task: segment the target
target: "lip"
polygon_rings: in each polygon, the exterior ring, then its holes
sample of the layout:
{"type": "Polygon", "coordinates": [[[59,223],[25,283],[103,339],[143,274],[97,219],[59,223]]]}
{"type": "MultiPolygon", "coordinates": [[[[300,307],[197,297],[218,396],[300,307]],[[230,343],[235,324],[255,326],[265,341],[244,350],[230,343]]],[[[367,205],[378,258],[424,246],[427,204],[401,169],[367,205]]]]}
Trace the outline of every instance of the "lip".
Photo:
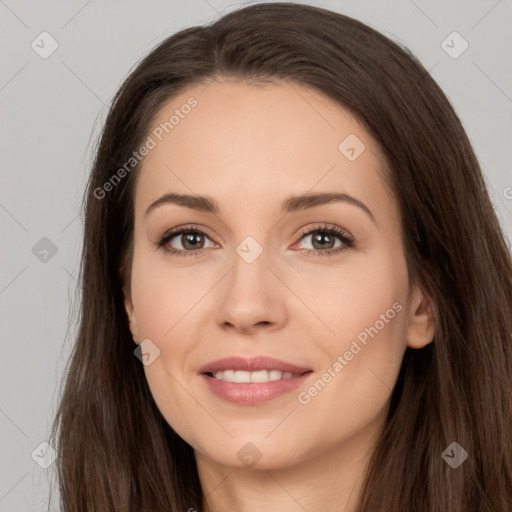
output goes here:
{"type": "Polygon", "coordinates": [[[257,405],[262,404],[294,390],[303,385],[313,372],[310,368],[301,367],[278,359],[266,356],[260,356],[249,359],[235,356],[214,361],[203,366],[198,370],[199,376],[211,392],[226,401],[241,405],[257,405]],[[258,383],[241,383],[229,382],[214,378],[208,374],[229,369],[247,371],[276,370],[298,374],[298,376],[287,379],[258,383]]]}
{"type": "Polygon", "coordinates": [[[213,373],[230,369],[247,371],[270,370],[278,370],[284,372],[288,372],[296,374],[302,374],[311,370],[310,368],[300,367],[295,365],[272,357],[264,356],[259,356],[252,358],[244,358],[237,356],[230,356],[209,363],[199,368],[198,373],[200,374],[213,373]]]}
{"type": "Polygon", "coordinates": [[[219,397],[229,402],[241,405],[259,405],[274,399],[286,393],[293,391],[303,384],[314,373],[311,371],[296,377],[261,383],[239,383],[223,381],[210,376],[205,373],[199,375],[210,391],[219,397]]]}

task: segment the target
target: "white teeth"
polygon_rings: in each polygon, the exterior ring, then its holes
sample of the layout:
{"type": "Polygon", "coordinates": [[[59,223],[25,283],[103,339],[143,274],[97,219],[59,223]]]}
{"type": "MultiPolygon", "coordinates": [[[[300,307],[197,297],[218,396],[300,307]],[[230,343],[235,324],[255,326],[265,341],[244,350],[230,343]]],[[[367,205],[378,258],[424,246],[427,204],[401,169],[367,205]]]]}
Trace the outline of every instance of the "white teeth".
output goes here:
{"type": "Polygon", "coordinates": [[[234,382],[241,383],[250,383],[251,381],[251,373],[247,371],[235,371],[234,374],[234,382]]]}
{"type": "Polygon", "coordinates": [[[271,370],[267,373],[269,374],[269,379],[270,381],[279,380],[282,378],[282,372],[277,370],[271,370]]]}
{"type": "Polygon", "coordinates": [[[276,370],[261,370],[252,372],[236,370],[225,370],[223,371],[215,372],[213,376],[217,379],[229,382],[244,383],[259,383],[291,378],[300,376],[299,374],[295,374],[288,372],[283,372],[276,370]]]}
{"type": "Polygon", "coordinates": [[[225,370],[224,372],[223,370],[223,375],[221,378],[221,379],[226,381],[233,382],[235,381],[235,371],[233,370],[225,370]]]}
{"type": "Polygon", "coordinates": [[[253,382],[265,382],[269,381],[269,372],[265,370],[261,370],[259,371],[251,372],[250,375],[250,381],[253,382]]]}

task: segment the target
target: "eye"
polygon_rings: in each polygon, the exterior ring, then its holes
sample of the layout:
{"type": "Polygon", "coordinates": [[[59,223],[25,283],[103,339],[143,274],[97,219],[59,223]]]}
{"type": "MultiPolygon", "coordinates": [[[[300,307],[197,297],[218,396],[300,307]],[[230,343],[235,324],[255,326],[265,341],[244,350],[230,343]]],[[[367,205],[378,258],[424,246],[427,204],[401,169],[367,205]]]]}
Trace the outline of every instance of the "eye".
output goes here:
{"type": "MultiPolygon", "coordinates": [[[[162,248],[169,253],[173,255],[186,256],[192,256],[200,254],[205,250],[205,240],[209,240],[209,238],[205,232],[195,226],[187,226],[173,229],[165,233],[157,243],[158,247],[162,248]]],[[[210,247],[216,245],[210,240],[212,244],[210,247]]]]}
{"type": "MultiPolygon", "coordinates": [[[[167,232],[156,242],[157,247],[164,249],[168,254],[179,256],[198,256],[205,252],[208,247],[215,247],[215,243],[213,243],[205,232],[197,226],[191,225],[175,228],[167,232]],[[205,246],[207,239],[211,245],[205,246]]],[[[332,256],[340,253],[354,246],[354,238],[347,232],[338,226],[323,224],[302,232],[299,243],[311,237],[312,249],[303,249],[306,255],[319,256],[332,256]]]]}
{"type": "Polygon", "coordinates": [[[324,224],[302,233],[301,237],[301,241],[310,238],[313,249],[305,249],[306,255],[321,256],[330,256],[338,254],[354,246],[354,239],[351,235],[341,228],[331,225],[324,224]],[[336,244],[337,239],[340,243],[336,244]]]}

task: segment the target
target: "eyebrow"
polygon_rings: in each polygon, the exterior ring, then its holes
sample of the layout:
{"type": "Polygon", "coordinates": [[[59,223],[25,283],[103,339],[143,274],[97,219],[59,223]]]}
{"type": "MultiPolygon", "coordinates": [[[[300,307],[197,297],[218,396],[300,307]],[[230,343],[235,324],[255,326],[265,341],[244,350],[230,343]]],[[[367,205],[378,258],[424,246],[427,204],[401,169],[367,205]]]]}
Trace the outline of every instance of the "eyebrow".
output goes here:
{"type": "MultiPolygon", "coordinates": [[[[348,194],[342,193],[311,193],[309,194],[297,195],[288,197],[282,204],[281,213],[285,214],[294,212],[337,201],[340,202],[345,202],[358,207],[364,211],[376,225],[375,218],[370,209],[360,200],[348,194]]],[[[160,206],[166,204],[174,204],[191,209],[207,213],[218,214],[220,210],[216,201],[212,198],[208,196],[201,196],[170,193],[166,193],[151,204],[145,211],[146,218],[151,211],[160,206]]]]}

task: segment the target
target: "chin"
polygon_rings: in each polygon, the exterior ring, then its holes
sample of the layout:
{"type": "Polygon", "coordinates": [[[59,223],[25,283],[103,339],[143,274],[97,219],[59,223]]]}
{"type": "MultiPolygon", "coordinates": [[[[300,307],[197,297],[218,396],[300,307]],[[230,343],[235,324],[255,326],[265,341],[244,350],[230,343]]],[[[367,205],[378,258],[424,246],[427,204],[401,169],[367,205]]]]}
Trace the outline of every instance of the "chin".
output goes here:
{"type": "Polygon", "coordinates": [[[221,443],[212,450],[201,450],[202,454],[212,460],[221,465],[234,469],[261,470],[271,470],[284,469],[292,466],[304,460],[304,454],[298,453],[297,449],[289,448],[288,452],[282,451],[284,446],[276,446],[276,444],[264,438],[260,440],[253,438],[253,440],[241,441],[232,438],[228,443],[221,443]]]}

